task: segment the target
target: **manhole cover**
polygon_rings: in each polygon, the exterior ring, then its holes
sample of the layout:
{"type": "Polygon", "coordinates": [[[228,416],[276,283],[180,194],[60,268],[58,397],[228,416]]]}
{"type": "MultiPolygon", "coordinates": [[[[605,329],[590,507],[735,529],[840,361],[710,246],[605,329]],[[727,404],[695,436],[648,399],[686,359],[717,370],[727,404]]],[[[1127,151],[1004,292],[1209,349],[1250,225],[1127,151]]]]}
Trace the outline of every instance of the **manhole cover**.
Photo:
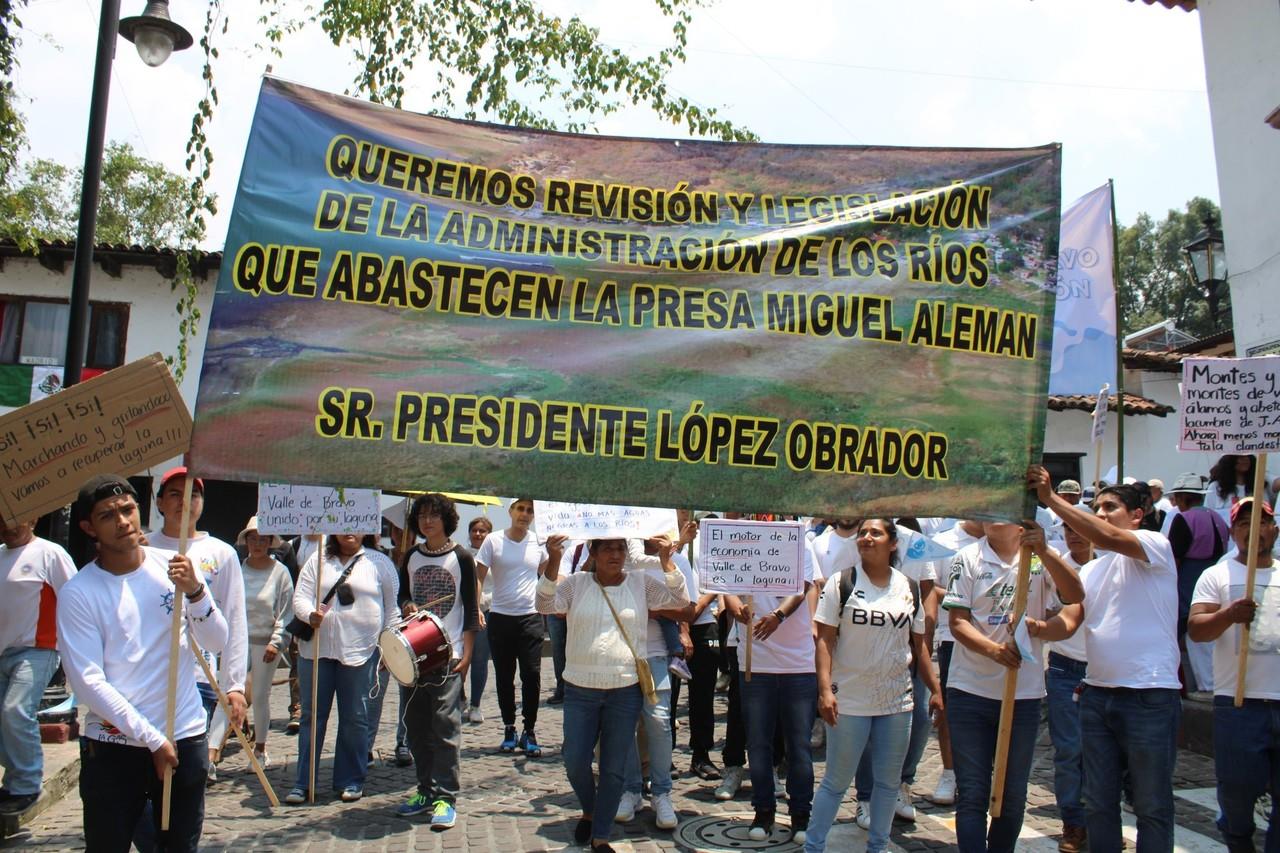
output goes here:
{"type": "Polygon", "coordinates": [[[771,834],[768,838],[756,841],[747,836],[754,813],[746,812],[739,814],[701,817],[683,820],[673,835],[673,839],[679,848],[700,853],[726,853],[730,851],[775,851],[779,853],[792,853],[802,850],[802,845],[791,842],[789,824],[785,816],[779,816],[771,834]]]}

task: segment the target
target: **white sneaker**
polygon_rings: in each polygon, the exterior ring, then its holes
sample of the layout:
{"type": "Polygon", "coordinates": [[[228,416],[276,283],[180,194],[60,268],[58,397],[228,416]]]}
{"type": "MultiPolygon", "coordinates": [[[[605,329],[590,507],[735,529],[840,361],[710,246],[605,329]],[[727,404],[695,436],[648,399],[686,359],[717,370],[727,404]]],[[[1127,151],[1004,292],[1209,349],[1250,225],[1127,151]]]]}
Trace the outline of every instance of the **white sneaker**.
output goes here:
{"type": "Polygon", "coordinates": [[[655,813],[656,821],[656,826],[660,829],[668,830],[676,828],[678,821],[669,793],[655,795],[652,800],[652,807],[655,813]]]}
{"type": "Polygon", "coordinates": [[[896,817],[905,821],[915,822],[916,814],[912,801],[911,784],[903,782],[901,786],[895,804],[895,813],[896,817]]]}
{"type": "Polygon", "coordinates": [[[954,770],[948,769],[943,769],[933,793],[930,798],[937,805],[954,805],[956,796],[956,783],[954,770]]]}
{"type": "Polygon", "coordinates": [[[461,714],[461,719],[463,723],[470,722],[471,716],[471,712],[469,704],[464,703],[463,708],[461,714]]]}
{"type": "Polygon", "coordinates": [[[714,791],[714,796],[719,800],[726,801],[734,799],[742,785],[745,777],[745,768],[741,766],[730,766],[724,768],[724,774],[721,782],[714,791]]]}
{"type": "Polygon", "coordinates": [[[859,827],[864,830],[869,830],[871,819],[869,803],[865,803],[858,801],[856,805],[856,822],[859,827]]]}
{"type": "Polygon", "coordinates": [[[254,756],[260,765],[264,770],[270,768],[272,765],[271,757],[265,750],[261,751],[254,749],[254,756]]]}
{"type": "Polygon", "coordinates": [[[643,798],[641,793],[623,792],[614,820],[619,823],[627,823],[633,820],[636,812],[642,803],[643,798]]]}
{"type": "Polygon", "coordinates": [[[825,747],[827,738],[826,725],[825,721],[819,718],[814,723],[811,733],[810,743],[811,749],[820,749],[825,747]]]}
{"type": "Polygon", "coordinates": [[[477,706],[473,706],[470,710],[469,722],[474,725],[483,724],[485,721],[485,717],[481,709],[477,706]]]}

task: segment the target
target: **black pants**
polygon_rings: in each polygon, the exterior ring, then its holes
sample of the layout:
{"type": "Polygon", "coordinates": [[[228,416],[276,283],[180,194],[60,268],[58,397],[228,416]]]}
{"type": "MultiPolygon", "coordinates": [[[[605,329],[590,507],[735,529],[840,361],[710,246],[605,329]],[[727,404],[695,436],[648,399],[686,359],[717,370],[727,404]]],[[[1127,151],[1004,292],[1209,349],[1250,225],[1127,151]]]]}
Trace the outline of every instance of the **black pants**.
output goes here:
{"type": "Polygon", "coordinates": [[[540,693],[540,674],[541,654],[544,636],[543,616],[536,614],[518,616],[490,613],[488,620],[488,632],[492,660],[494,665],[497,696],[504,726],[515,726],[515,702],[514,681],[518,662],[522,689],[522,716],[525,731],[532,731],[536,725],[540,693]]]}
{"type": "Polygon", "coordinates": [[[130,850],[137,823],[150,802],[155,834],[155,851],[197,851],[202,830],[206,779],[208,768],[208,743],[205,735],[179,740],[176,745],[179,763],[172,778],[169,831],[160,831],[163,782],[157,775],[151,753],[148,749],[81,738],[80,745],[82,762],[79,781],[87,853],[126,853],[130,850]]]}
{"type": "Polygon", "coordinates": [[[689,664],[693,677],[689,685],[689,711],[690,747],[694,760],[707,759],[714,745],[714,692],[720,663],[717,626],[715,622],[690,626],[690,635],[694,650],[689,664]]]}
{"type": "Polygon", "coordinates": [[[743,713],[738,659],[736,646],[726,646],[722,664],[730,677],[728,692],[728,703],[726,723],[726,735],[722,755],[722,762],[725,767],[743,767],[746,763],[746,731],[743,713]]]}

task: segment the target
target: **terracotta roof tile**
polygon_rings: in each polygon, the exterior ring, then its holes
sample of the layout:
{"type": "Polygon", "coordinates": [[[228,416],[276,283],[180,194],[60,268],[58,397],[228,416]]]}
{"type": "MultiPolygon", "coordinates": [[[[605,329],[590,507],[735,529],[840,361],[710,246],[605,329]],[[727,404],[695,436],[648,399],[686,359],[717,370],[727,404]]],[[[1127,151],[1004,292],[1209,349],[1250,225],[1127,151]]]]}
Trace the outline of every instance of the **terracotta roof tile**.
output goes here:
{"type": "MultiPolygon", "coordinates": [[[[1125,415],[1150,415],[1164,417],[1175,412],[1175,408],[1136,395],[1125,393],[1125,415]]],[[[1097,403],[1097,395],[1049,395],[1048,400],[1048,408],[1052,411],[1063,411],[1072,410],[1092,412],[1097,403]]],[[[1109,395],[1108,411],[1116,411],[1117,402],[1116,395],[1109,395]]]]}
{"type": "Polygon", "coordinates": [[[1125,368],[1176,373],[1182,370],[1181,363],[1185,354],[1172,352],[1151,350],[1142,350],[1126,347],[1121,350],[1125,368]]]}
{"type": "Polygon", "coordinates": [[[1196,9],[1196,0],[1141,0],[1148,5],[1153,5],[1157,3],[1166,8],[1180,8],[1188,12],[1192,11],[1196,9]]]}

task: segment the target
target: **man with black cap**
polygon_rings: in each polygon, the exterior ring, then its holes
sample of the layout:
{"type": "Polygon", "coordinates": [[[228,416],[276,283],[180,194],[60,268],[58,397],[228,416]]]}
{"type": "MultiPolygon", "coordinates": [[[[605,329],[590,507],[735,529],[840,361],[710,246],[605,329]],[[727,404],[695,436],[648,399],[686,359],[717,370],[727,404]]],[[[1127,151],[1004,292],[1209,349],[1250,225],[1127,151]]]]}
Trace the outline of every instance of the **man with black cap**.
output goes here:
{"type": "Polygon", "coordinates": [[[1272,507],[1264,501],[1260,507],[1253,598],[1246,597],[1249,544],[1252,527],[1253,497],[1245,497],[1231,507],[1231,536],[1239,551],[1203,572],[1195,588],[1189,618],[1189,639],[1213,643],[1214,709],[1213,737],[1219,811],[1218,826],[1230,851],[1254,851],[1255,805],[1270,789],[1272,793],[1265,850],[1280,849],[1280,731],[1276,707],[1280,706],[1280,577],[1275,570],[1273,552],[1278,532],[1272,507]],[[1235,707],[1242,625],[1250,625],[1243,703],[1235,707]]]}
{"type": "Polygon", "coordinates": [[[209,652],[221,651],[227,639],[227,624],[190,558],[143,547],[136,491],[124,478],[101,474],[83,485],[74,507],[80,528],[97,544],[97,557],[63,585],[57,604],[58,647],[69,683],[77,698],[90,708],[81,737],[80,789],[87,850],[127,850],[148,801],[152,804],[159,848],[169,851],[196,851],[202,829],[207,755],[206,720],[191,668],[179,665],[173,741],[165,735],[169,656],[175,595],[185,595],[184,622],[179,641],[182,658],[189,656],[188,633],[209,652]],[[167,767],[173,770],[169,830],[158,830],[163,776],[167,767]]]}
{"type": "MultiPolygon", "coordinates": [[[[218,661],[206,657],[227,697],[231,712],[229,724],[238,728],[244,725],[247,707],[244,693],[248,667],[248,636],[241,562],[231,545],[207,533],[197,531],[196,526],[204,508],[204,483],[196,477],[192,484],[187,553],[227,621],[228,633],[226,647],[218,661]]],[[[163,551],[176,554],[180,546],[184,490],[188,469],[180,466],[169,470],[162,476],[157,494],[157,509],[164,518],[163,530],[148,534],[148,545],[163,551]]],[[[215,717],[216,695],[196,661],[186,663],[191,668],[208,717],[213,721],[210,729],[209,782],[216,781],[215,760],[228,720],[219,710],[215,717]]]]}

